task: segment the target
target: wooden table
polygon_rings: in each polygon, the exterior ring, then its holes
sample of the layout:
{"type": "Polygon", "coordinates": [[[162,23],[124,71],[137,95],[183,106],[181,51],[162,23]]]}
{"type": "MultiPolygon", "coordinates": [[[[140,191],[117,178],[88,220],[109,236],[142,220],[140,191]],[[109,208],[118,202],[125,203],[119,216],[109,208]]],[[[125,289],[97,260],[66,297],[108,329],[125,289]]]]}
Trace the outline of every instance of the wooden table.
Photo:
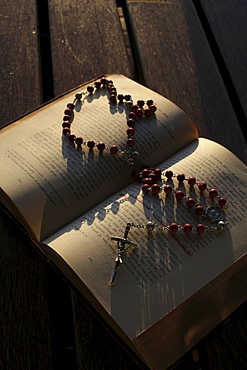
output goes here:
{"type": "MultiPolygon", "coordinates": [[[[0,122],[1,126],[36,108],[46,101],[78,85],[103,73],[122,73],[146,85],[172,100],[190,115],[197,125],[201,136],[208,137],[226,146],[247,163],[247,154],[245,141],[247,109],[247,5],[246,0],[158,0],[154,1],[74,0],[18,0],[1,1],[0,41],[1,45],[0,62],[1,71],[0,88],[1,103],[0,122]]],[[[138,364],[88,308],[81,298],[71,291],[59,275],[49,267],[33,247],[24,233],[1,211],[0,215],[1,251],[0,255],[1,271],[1,346],[0,369],[87,369],[139,369],[138,364]]],[[[247,369],[247,302],[243,305],[175,365],[174,369],[247,369]]]]}

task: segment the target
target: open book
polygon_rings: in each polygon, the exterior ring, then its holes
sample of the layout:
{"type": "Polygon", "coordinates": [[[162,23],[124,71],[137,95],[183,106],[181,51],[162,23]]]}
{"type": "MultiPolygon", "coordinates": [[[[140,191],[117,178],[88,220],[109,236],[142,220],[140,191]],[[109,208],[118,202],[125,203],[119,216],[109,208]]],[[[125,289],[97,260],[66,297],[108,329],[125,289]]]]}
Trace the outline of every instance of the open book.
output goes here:
{"type": "Polygon", "coordinates": [[[246,229],[246,200],[247,177],[246,166],[234,155],[219,144],[199,137],[195,125],[179,108],[162,96],[121,75],[110,75],[105,78],[113,81],[112,89],[102,85],[88,91],[87,86],[95,85],[93,81],[72,91],[1,130],[0,137],[1,202],[22,224],[48,260],[57,267],[70,282],[93,306],[99,314],[140,358],[151,369],[163,369],[170,365],[193,346],[246,299],[247,246],[246,229]],[[198,184],[204,182],[208,184],[206,190],[199,189],[198,184]],[[182,173],[186,176],[184,181],[177,180],[177,175],[182,173]],[[196,177],[196,184],[188,183],[189,177],[196,177]],[[115,101],[114,87],[120,99],[115,101]],[[173,172],[173,177],[168,176],[168,170],[173,172]],[[137,119],[131,112],[141,115],[137,119]],[[121,93],[125,98],[122,102],[121,93]]]}

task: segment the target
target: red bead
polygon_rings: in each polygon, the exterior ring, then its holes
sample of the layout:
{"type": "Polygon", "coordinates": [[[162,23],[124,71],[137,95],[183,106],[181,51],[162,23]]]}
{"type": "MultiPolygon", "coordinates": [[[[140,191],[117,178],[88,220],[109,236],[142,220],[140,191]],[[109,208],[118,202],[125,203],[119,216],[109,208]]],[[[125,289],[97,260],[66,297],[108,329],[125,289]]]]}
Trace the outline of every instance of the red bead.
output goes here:
{"type": "Polygon", "coordinates": [[[66,110],[65,108],[64,114],[67,116],[71,117],[71,116],[73,112],[71,109],[67,108],[66,110]]]}
{"type": "Polygon", "coordinates": [[[151,172],[149,175],[149,177],[152,181],[154,183],[157,179],[157,178],[154,172],[151,172]]]}
{"type": "Polygon", "coordinates": [[[127,123],[128,127],[132,127],[132,129],[135,125],[135,120],[131,118],[129,118],[126,123],[127,123]]]}
{"type": "Polygon", "coordinates": [[[157,179],[160,179],[161,178],[162,170],[160,168],[156,168],[154,171],[155,174],[157,179]]]}
{"type": "Polygon", "coordinates": [[[94,87],[93,86],[89,86],[88,85],[87,90],[89,93],[93,93],[94,89],[94,87]]]}
{"type": "Polygon", "coordinates": [[[218,201],[219,206],[222,207],[227,203],[226,199],[224,198],[220,198],[218,201]]]}
{"type": "Polygon", "coordinates": [[[165,176],[169,179],[171,179],[173,176],[173,172],[170,170],[168,170],[165,172],[165,176]]]}
{"type": "Polygon", "coordinates": [[[100,81],[103,86],[106,85],[107,81],[108,80],[104,77],[100,79],[102,80],[100,81]]]}
{"type": "Polygon", "coordinates": [[[196,226],[197,232],[197,233],[201,234],[202,233],[205,231],[205,228],[203,224],[199,224],[196,226]]]}
{"type": "Polygon", "coordinates": [[[198,187],[200,191],[204,191],[207,187],[207,186],[206,182],[200,182],[198,185],[198,187]]]}
{"type": "Polygon", "coordinates": [[[185,233],[190,233],[192,230],[192,225],[188,223],[184,224],[184,225],[183,229],[185,233]]]}
{"type": "Polygon", "coordinates": [[[68,103],[67,106],[67,107],[73,111],[75,107],[76,106],[72,103],[68,103]]]}
{"type": "Polygon", "coordinates": [[[151,189],[153,193],[154,194],[158,194],[160,190],[160,185],[158,184],[153,184],[151,188],[151,189]]]}
{"type": "Polygon", "coordinates": [[[118,94],[117,97],[120,102],[123,102],[124,99],[124,95],[122,94],[118,94]]]}
{"type": "Polygon", "coordinates": [[[135,113],[136,113],[137,117],[141,117],[143,113],[143,110],[140,108],[138,108],[135,113]]]}
{"type": "Polygon", "coordinates": [[[93,140],[89,140],[87,143],[87,145],[89,149],[93,149],[95,145],[95,142],[93,140]]]}
{"type": "Polygon", "coordinates": [[[154,103],[152,99],[150,99],[146,101],[148,102],[146,103],[148,107],[149,106],[153,105],[153,103],[154,103]]]}
{"type": "Polygon", "coordinates": [[[150,170],[146,168],[142,170],[142,177],[145,178],[149,177],[150,170]]]}
{"type": "Polygon", "coordinates": [[[63,131],[63,135],[65,135],[65,136],[70,134],[70,132],[71,132],[69,128],[64,128],[63,131]]]}
{"type": "Polygon", "coordinates": [[[103,151],[105,148],[105,143],[103,142],[99,142],[97,145],[97,149],[101,152],[103,152],[103,151]]]}
{"type": "Polygon", "coordinates": [[[173,233],[177,232],[178,230],[178,224],[174,222],[175,223],[170,224],[169,226],[169,230],[173,233]]]}
{"type": "Polygon", "coordinates": [[[134,139],[130,138],[127,140],[127,145],[131,147],[135,145],[135,143],[134,139]]]}
{"type": "Polygon", "coordinates": [[[126,101],[130,101],[131,99],[131,95],[130,94],[126,94],[124,98],[126,101]]]}
{"type": "Polygon", "coordinates": [[[148,184],[150,187],[152,185],[152,181],[151,178],[147,177],[145,178],[143,178],[142,181],[143,184],[148,184]]]}
{"type": "Polygon", "coordinates": [[[82,137],[76,137],[75,141],[76,145],[80,147],[83,143],[83,141],[82,137]]]}
{"type": "Polygon", "coordinates": [[[137,103],[138,106],[142,108],[144,106],[145,102],[142,100],[138,100],[137,103]]]}
{"type": "Polygon", "coordinates": [[[70,122],[71,117],[69,115],[66,115],[63,117],[63,121],[69,121],[70,122]]]}
{"type": "Polygon", "coordinates": [[[116,154],[118,151],[118,147],[116,145],[112,145],[110,149],[110,153],[112,154],[116,154]]]}
{"type": "Polygon", "coordinates": [[[101,82],[97,81],[93,83],[95,84],[94,85],[96,89],[99,89],[101,86],[101,82]]]}
{"type": "Polygon", "coordinates": [[[135,132],[134,128],[132,127],[131,127],[127,129],[127,135],[133,137],[135,132]]]}
{"type": "Polygon", "coordinates": [[[202,215],[204,213],[204,209],[203,206],[198,205],[198,206],[195,207],[195,213],[198,215],[202,215]]]}
{"type": "Polygon", "coordinates": [[[173,190],[171,185],[167,184],[164,186],[164,191],[166,194],[170,194],[172,191],[173,190]]]}
{"type": "Polygon", "coordinates": [[[189,208],[192,208],[195,204],[196,203],[194,198],[189,198],[186,203],[189,208]]]}
{"type": "Polygon", "coordinates": [[[115,94],[111,94],[109,99],[111,103],[115,103],[116,101],[116,95],[115,94]]]}
{"type": "Polygon", "coordinates": [[[156,106],[152,104],[152,105],[149,106],[149,108],[153,113],[157,110],[156,106]]]}
{"type": "Polygon", "coordinates": [[[175,195],[177,200],[179,200],[183,199],[184,195],[184,192],[181,190],[177,190],[179,191],[176,191],[175,195]]]}
{"type": "Polygon", "coordinates": [[[139,108],[138,105],[134,104],[133,106],[132,104],[131,111],[135,113],[136,113],[136,112],[138,109],[139,108]]]}
{"type": "Polygon", "coordinates": [[[209,196],[212,198],[216,197],[218,195],[218,191],[217,190],[213,188],[213,190],[212,188],[209,192],[209,196]]]}
{"type": "Polygon", "coordinates": [[[145,184],[142,186],[142,190],[144,194],[145,193],[149,192],[150,188],[151,187],[147,184],[145,184]]]}
{"type": "Polygon", "coordinates": [[[179,182],[183,182],[185,179],[185,175],[182,173],[181,173],[177,175],[177,179],[179,182]]]}
{"type": "Polygon", "coordinates": [[[76,136],[73,134],[69,134],[68,136],[68,140],[72,143],[74,143],[76,136]]]}
{"type": "Polygon", "coordinates": [[[152,111],[148,108],[146,109],[144,109],[144,113],[146,117],[150,117],[152,113],[152,111]]]}
{"type": "Polygon", "coordinates": [[[195,185],[196,184],[196,180],[195,177],[190,177],[188,180],[188,184],[191,186],[195,185]]]}
{"type": "Polygon", "coordinates": [[[134,121],[136,119],[136,115],[135,112],[130,112],[129,114],[129,118],[133,119],[134,121]]]}
{"type": "Polygon", "coordinates": [[[62,123],[62,127],[65,128],[65,127],[70,128],[71,124],[69,121],[65,121],[62,123]]]}

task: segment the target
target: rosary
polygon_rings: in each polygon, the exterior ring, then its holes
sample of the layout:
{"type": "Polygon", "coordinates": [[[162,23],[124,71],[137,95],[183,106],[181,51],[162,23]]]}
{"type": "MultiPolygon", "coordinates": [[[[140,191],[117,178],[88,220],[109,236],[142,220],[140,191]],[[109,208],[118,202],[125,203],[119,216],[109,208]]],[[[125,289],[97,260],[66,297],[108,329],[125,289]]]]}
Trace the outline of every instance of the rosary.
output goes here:
{"type": "MultiPolygon", "coordinates": [[[[91,151],[96,149],[101,153],[107,150],[113,155],[121,154],[127,156],[127,162],[132,171],[131,174],[133,179],[141,184],[143,197],[149,196],[158,197],[163,194],[166,197],[173,197],[179,203],[183,203],[187,209],[201,219],[208,220],[211,225],[200,222],[194,226],[190,223],[179,224],[175,221],[165,226],[161,221],[159,225],[152,220],[150,220],[144,224],[127,223],[123,237],[112,236],[111,240],[117,242],[117,254],[113,270],[110,281],[111,285],[115,282],[118,270],[123,261],[123,254],[132,246],[137,245],[127,238],[131,228],[141,228],[146,229],[148,233],[156,231],[165,232],[174,236],[177,233],[191,234],[193,232],[201,235],[205,232],[210,231],[223,230],[227,223],[224,219],[224,211],[227,207],[225,198],[220,196],[216,188],[208,188],[207,182],[198,182],[194,176],[187,178],[182,172],[176,175],[170,170],[163,171],[157,167],[153,169],[148,166],[142,166],[138,170],[137,165],[138,151],[134,149],[136,144],[134,137],[136,127],[143,117],[147,118],[152,117],[155,113],[157,108],[152,99],[146,101],[139,99],[135,105],[130,95],[118,94],[112,80],[103,77],[92,86],[87,86],[86,92],[79,92],[75,94],[75,98],[72,103],[68,103],[63,115],[62,130],[63,135],[74,148],[86,147],[91,151]],[[103,141],[85,140],[80,136],[75,135],[71,131],[71,127],[75,116],[74,111],[77,104],[83,104],[87,96],[92,95],[95,91],[99,91],[103,88],[107,93],[109,104],[117,105],[118,104],[125,108],[127,113],[126,118],[126,148],[120,148],[114,143],[108,147],[103,141]],[[200,193],[207,193],[211,202],[210,206],[204,206],[196,201],[196,197],[186,195],[184,190],[177,188],[174,183],[175,178],[180,187],[186,182],[191,189],[197,188],[200,193]]],[[[183,249],[190,254],[185,248],[183,249]]]]}

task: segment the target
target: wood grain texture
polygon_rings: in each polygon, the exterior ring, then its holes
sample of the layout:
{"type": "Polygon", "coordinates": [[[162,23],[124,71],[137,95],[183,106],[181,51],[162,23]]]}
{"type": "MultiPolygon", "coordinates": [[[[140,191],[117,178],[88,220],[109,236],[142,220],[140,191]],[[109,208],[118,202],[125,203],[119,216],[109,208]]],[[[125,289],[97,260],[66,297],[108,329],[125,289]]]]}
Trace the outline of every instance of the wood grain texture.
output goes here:
{"type": "Polygon", "coordinates": [[[88,0],[84,1],[75,0],[73,1],[67,0],[49,0],[52,55],[55,93],[57,95],[82,83],[105,73],[123,73],[129,77],[133,77],[131,71],[116,4],[115,0],[93,1],[88,0]]]}
{"type": "Polygon", "coordinates": [[[247,88],[246,79],[242,77],[247,75],[247,2],[244,0],[226,0],[223,2],[219,0],[200,0],[203,9],[205,13],[210,26],[232,80],[240,101],[245,113],[245,117],[247,117],[247,88]]]}
{"type": "Polygon", "coordinates": [[[6,2],[1,1],[0,28],[0,47],[1,51],[0,56],[1,75],[0,84],[0,99],[1,103],[0,116],[0,127],[33,109],[39,106],[42,101],[42,96],[40,82],[40,74],[37,21],[36,6],[34,1],[28,2],[25,0],[20,0],[17,7],[16,1],[12,0],[6,2]]]}
{"type": "Polygon", "coordinates": [[[142,1],[128,0],[127,5],[127,10],[129,17],[129,26],[133,33],[133,44],[138,55],[137,60],[143,76],[143,82],[149,87],[167,97],[183,109],[193,120],[197,124],[200,136],[209,138],[224,145],[246,162],[247,158],[246,145],[226,90],[194,7],[192,1],[188,0],[158,1],[142,1]]]}
{"type": "Polygon", "coordinates": [[[52,368],[52,348],[50,330],[51,325],[49,309],[47,278],[45,263],[37,253],[27,237],[7,215],[0,208],[0,227],[1,243],[0,264],[1,268],[0,287],[1,311],[1,334],[0,363],[1,369],[35,369],[40,370],[52,368]]]}

